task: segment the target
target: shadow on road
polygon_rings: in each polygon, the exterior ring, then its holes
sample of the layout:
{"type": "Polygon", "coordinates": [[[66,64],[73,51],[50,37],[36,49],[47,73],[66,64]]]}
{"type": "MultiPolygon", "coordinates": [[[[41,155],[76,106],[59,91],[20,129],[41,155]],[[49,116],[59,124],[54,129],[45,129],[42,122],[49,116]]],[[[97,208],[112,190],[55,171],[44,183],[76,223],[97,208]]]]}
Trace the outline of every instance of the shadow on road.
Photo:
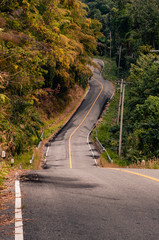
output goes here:
{"type": "Polygon", "coordinates": [[[38,187],[38,184],[52,184],[56,187],[61,188],[65,188],[88,189],[96,188],[99,185],[95,184],[85,183],[80,182],[80,179],[76,178],[63,177],[49,176],[48,175],[46,176],[38,174],[27,174],[29,175],[25,175],[21,176],[21,182],[29,182],[37,185],[38,187]]]}

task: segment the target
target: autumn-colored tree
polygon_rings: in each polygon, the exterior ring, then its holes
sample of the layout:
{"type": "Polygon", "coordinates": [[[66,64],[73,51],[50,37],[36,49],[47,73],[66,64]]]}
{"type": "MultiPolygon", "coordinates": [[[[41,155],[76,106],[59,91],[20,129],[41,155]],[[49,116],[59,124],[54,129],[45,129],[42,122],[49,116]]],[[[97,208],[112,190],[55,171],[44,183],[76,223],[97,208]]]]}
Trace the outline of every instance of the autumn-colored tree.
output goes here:
{"type": "MultiPolygon", "coordinates": [[[[25,0],[21,1],[17,0],[8,1],[4,0],[0,4],[0,110],[0,134],[1,132],[0,144],[6,145],[11,154],[18,154],[27,148],[28,143],[36,142],[39,136],[40,125],[42,124],[38,114],[38,109],[47,105],[53,109],[59,98],[66,98],[70,88],[76,83],[83,87],[87,86],[88,80],[91,75],[91,71],[87,66],[91,56],[96,52],[96,40],[100,34],[101,24],[95,20],[87,19],[86,14],[85,6],[81,1],[75,0],[74,1],[68,0],[25,0]]],[[[50,109],[46,107],[45,111],[49,114],[50,109]]]]}

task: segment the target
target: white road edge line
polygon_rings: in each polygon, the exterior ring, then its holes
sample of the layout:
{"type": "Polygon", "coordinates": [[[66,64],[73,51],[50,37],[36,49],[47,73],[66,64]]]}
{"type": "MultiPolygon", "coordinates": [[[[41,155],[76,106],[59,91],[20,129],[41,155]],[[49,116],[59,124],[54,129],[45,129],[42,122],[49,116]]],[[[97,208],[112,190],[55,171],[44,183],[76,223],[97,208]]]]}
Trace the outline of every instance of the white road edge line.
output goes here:
{"type": "Polygon", "coordinates": [[[20,182],[19,180],[15,180],[15,240],[22,240],[24,239],[23,234],[23,229],[22,214],[22,210],[21,197],[20,182]]]}
{"type": "Polygon", "coordinates": [[[48,157],[49,147],[48,145],[46,153],[46,157],[48,157]]]}
{"type": "MultiPolygon", "coordinates": [[[[88,132],[87,138],[87,142],[91,151],[93,158],[95,162],[96,168],[98,166],[97,161],[96,161],[94,153],[89,142],[89,138],[92,131],[94,127],[93,127],[89,133],[88,132]]],[[[115,93],[113,93],[110,99],[111,100],[113,98],[114,94],[115,93]]],[[[94,70],[94,66],[92,71],[93,73],[94,70]]],[[[102,62],[104,66],[104,62],[102,60],[102,62]]],[[[103,71],[102,69],[101,73],[102,75],[102,71],[103,71]]]]}
{"type": "Polygon", "coordinates": [[[89,142],[89,137],[93,129],[93,127],[89,133],[88,132],[87,138],[87,142],[91,151],[93,158],[95,162],[96,167],[97,165],[97,161],[96,161],[94,153],[89,142]]]}

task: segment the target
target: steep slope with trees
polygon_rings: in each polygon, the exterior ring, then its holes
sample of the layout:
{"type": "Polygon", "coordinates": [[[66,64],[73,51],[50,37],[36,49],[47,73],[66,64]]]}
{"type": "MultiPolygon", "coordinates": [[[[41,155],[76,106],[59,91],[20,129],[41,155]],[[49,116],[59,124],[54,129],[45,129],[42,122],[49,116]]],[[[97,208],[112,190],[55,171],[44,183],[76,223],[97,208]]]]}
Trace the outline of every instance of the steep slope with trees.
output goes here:
{"type": "Polygon", "coordinates": [[[138,47],[147,45],[157,49],[159,46],[159,4],[157,0],[145,0],[147,1],[141,0],[94,0],[96,1],[89,0],[85,0],[89,7],[89,17],[97,19],[102,23],[102,31],[105,37],[99,38],[100,41],[106,49],[107,55],[110,53],[110,45],[111,47],[112,56],[116,56],[117,66],[118,64],[120,51],[121,53],[121,58],[120,63],[121,71],[121,75],[130,68],[130,64],[135,62],[139,56],[140,52],[138,47]],[[111,38],[109,37],[111,33],[111,38]]]}
{"type": "Polygon", "coordinates": [[[36,143],[39,137],[39,131],[42,124],[42,119],[39,113],[40,108],[48,116],[63,109],[66,102],[68,102],[69,89],[74,87],[76,83],[85,89],[87,85],[88,80],[91,75],[91,71],[86,64],[90,62],[89,56],[96,52],[96,38],[100,36],[100,32],[101,24],[96,20],[86,19],[85,5],[79,1],[65,0],[25,0],[21,1],[17,0],[3,0],[0,4],[0,142],[1,148],[5,149],[12,155],[18,154],[26,150],[28,145],[36,143]]]}
{"type": "MultiPolygon", "coordinates": [[[[65,105],[70,101],[69,94],[69,90],[78,84],[81,88],[85,88],[91,73],[87,65],[91,61],[89,57],[96,53],[96,46],[102,55],[112,56],[116,61],[118,77],[124,77],[133,83],[128,91],[125,106],[125,110],[123,140],[123,154],[131,160],[146,158],[151,158],[158,155],[159,144],[158,135],[158,117],[157,113],[158,99],[158,72],[159,66],[156,62],[158,55],[148,53],[151,48],[159,49],[159,4],[157,0],[122,0],[85,0],[81,1],[63,0],[25,0],[21,1],[17,0],[3,0],[0,4],[0,105],[0,145],[1,149],[6,149],[12,155],[16,155],[26,150],[28,146],[37,143],[42,125],[42,115],[50,117],[63,110],[65,105]],[[98,38],[98,44],[95,43],[98,38]],[[103,34],[100,33],[101,28],[103,34]]],[[[113,125],[112,132],[112,138],[118,135],[119,127],[113,125]]],[[[109,140],[110,149],[118,148],[117,138],[112,140],[113,146],[109,140]]]]}
{"type": "Polygon", "coordinates": [[[126,118],[125,124],[127,135],[127,143],[125,144],[125,148],[126,154],[129,159],[139,160],[153,158],[154,156],[157,157],[159,153],[159,132],[158,134],[159,126],[159,67],[158,63],[154,60],[155,58],[153,54],[148,54],[146,55],[142,54],[137,61],[137,63],[131,66],[129,80],[131,80],[133,83],[130,89],[126,105],[128,114],[126,118]]]}
{"type": "MultiPolygon", "coordinates": [[[[144,159],[148,160],[149,159],[157,158],[159,153],[159,138],[158,131],[159,127],[158,104],[159,97],[158,93],[159,87],[159,58],[158,53],[151,54],[149,49],[159,49],[159,2],[156,0],[121,0],[85,0],[84,2],[88,4],[89,10],[88,9],[89,15],[92,19],[98,19],[102,24],[102,31],[105,36],[98,39],[99,43],[98,44],[101,54],[113,57],[116,60],[117,72],[119,78],[125,78],[125,80],[131,82],[132,86],[126,85],[126,96],[124,117],[123,140],[123,156],[131,162],[144,159]]],[[[106,148],[109,148],[117,153],[118,149],[119,135],[119,126],[113,119],[111,128],[109,126],[109,133],[110,139],[104,139],[102,134],[101,141],[106,148]]]]}

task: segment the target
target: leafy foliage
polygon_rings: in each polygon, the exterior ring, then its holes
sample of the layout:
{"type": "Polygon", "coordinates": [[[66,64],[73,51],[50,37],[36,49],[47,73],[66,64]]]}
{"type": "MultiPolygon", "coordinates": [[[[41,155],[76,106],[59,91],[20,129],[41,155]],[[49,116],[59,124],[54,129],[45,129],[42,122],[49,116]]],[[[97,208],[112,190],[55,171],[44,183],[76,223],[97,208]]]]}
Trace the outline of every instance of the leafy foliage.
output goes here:
{"type": "MultiPolygon", "coordinates": [[[[124,78],[130,82],[132,82],[132,86],[126,86],[126,96],[124,118],[123,141],[123,155],[131,161],[135,161],[150,158],[157,157],[159,152],[159,142],[158,131],[159,127],[158,122],[158,111],[159,75],[158,54],[150,54],[150,49],[152,48],[159,49],[159,2],[156,0],[105,0],[85,0],[84,2],[88,4],[89,10],[88,9],[89,15],[92,19],[98,19],[102,24],[102,31],[104,36],[98,38],[99,43],[98,46],[100,50],[100,54],[109,56],[110,52],[115,59],[119,74],[118,77],[124,78]]],[[[105,122],[100,126],[101,130],[100,134],[102,143],[113,150],[118,150],[119,127],[115,125],[111,129],[105,122]],[[107,131],[107,136],[104,136],[103,132],[107,131]]]]}
{"type": "Polygon", "coordinates": [[[96,39],[100,34],[101,25],[97,20],[86,19],[86,14],[85,5],[79,1],[63,0],[22,0],[24,1],[14,0],[11,1],[5,0],[0,3],[0,99],[0,132],[2,137],[0,141],[3,148],[7,148],[9,152],[13,155],[19,154],[27,148],[29,144],[36,143],[39,136],[40,127],[42,124],[37,109],[44,108],[45,113],[49,114],[53,107],[61,99],[65,99],[70,89],[76,83],[80,84],[82,87],[86,87],[91,73],[86,64],[90,61],[89,56],[96,52],[96,39]],[[46,104],[51,109],[45,111],[46,104]]]}
{"type": "Polygon", "coordinates": [[[159,117],[158,113],[159,107],[159,70],[158,63],[154,60],[155,58],[153,54],[144,55],[142,54],[139,58],[136,64],[131,66],[129,80],[131,79],[134,82],[129,91],[129,98],[126,103],[128,114],[126,120],[128,139],[126,147],[128,149],[127,153],[132,159],[134,154],[134,149],[136,149],[136,153],[138,158],[151,158],[154,156],[158,157],[159,143],[159,137],[158,133],[159,125],[159,117]]]}
{"type": "MultiPolygon", "coordinates": [[[[112,56],[116,57],[117,67],[119,63],[119,58],[120,50],[121,48],[121,57],[120,64],[121,70],[121,75],[128,71],[130,67],[131,63],[135,63],[140,54],[140,46],[149,46],[148,52],[150,49],[150,47],[158,49],[159,47],[159,4],[158,0],[107,0],[85,0],[89,7],[89,16],[93,19],[98,19],[102,24],[102,30],[104,37],[99,38],[100,43],[102,43],[104,48],[106,46],[107,55],[109,55],[110,49],[111,47],[112,56]]],[[[103,47],[103,53],[100,54],[106,54],[103,47]]]]}

